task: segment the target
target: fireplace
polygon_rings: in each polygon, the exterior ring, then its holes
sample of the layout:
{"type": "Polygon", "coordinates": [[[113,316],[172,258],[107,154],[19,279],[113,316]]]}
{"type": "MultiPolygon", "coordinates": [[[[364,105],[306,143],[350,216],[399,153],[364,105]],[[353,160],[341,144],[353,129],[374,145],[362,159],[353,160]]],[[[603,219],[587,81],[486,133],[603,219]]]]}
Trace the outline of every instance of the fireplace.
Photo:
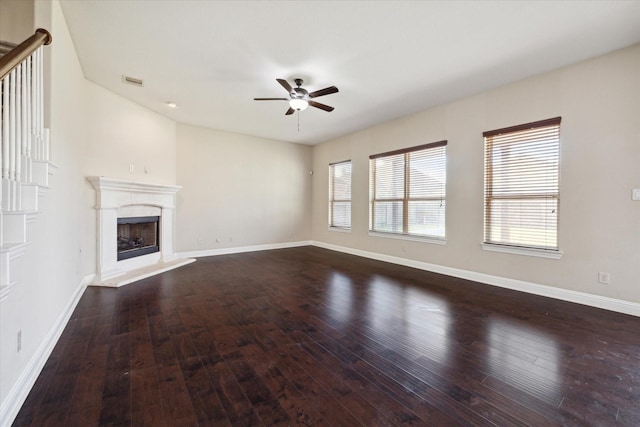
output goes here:
{"type": "Polygon", "coordinates": [[[157,252],[160,252],[159,231],[159,216],[147,216],[145,217],[126,217],[117,219],[117,260],[119,261],[157,252]]]}
{"type": "Polygon", "coordinates": [[[98,176],[86,178],[96,190],[96,221],[97,229],[96,256],[96,273],[92,285],[115,287],[126,285],[140,279],[190,263],[195,259],[178,258],[174,250],[174,229],[175,195],[181,186],[137,182],[98,176]],[[118,253],[141,248],[152,253],[137,253],[141,255],[124,259],[118,253]],[[144,217],[153,219],[142,221],[155,223],[148,231],[140,232],[138,222],[144,217]],[[118,219],[129,218],[128,230],[120,225],[118,219]],[[121,235],[118,228],[124,228],[121,235]],[[127,242],[127,248],[125,248],[125,237],[127,242]],[[156,242],[151,244],[154,237],[156,242]]]}

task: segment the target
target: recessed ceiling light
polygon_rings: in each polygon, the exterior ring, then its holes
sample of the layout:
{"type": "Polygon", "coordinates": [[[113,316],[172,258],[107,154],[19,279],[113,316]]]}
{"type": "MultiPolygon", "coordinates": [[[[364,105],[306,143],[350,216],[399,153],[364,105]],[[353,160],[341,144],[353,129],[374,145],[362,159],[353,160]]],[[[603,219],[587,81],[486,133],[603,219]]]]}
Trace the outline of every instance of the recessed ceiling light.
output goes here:
{"type": "Polygon", "coordinates": [[[167,102],[166,105],[171,108],[177,108],[177,104],[174,102],[167,102]]]}

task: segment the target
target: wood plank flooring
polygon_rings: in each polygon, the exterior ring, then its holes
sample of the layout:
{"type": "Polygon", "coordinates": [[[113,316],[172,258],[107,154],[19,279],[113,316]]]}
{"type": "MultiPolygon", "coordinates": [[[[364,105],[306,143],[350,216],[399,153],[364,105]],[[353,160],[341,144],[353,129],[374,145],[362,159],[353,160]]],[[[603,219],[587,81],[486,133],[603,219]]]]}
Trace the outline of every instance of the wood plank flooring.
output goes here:
{"type": "Polygon", "coordinates": [[[319,425],[332,426],[415,425],[448,426],[640,425],[640,318],[512,291],[312,247],[297,248],[202,258],[193,264],[117,289],[88,287],[13,425],[18,426],[223,426],[319,425]]]}

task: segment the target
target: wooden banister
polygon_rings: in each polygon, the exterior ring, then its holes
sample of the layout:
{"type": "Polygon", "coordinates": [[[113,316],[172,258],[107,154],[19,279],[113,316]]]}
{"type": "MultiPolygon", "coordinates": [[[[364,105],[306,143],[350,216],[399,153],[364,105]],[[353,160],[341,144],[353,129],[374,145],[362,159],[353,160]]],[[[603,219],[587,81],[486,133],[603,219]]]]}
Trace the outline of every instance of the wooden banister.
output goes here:
{"type": "Polygon", "coordinates": [[[35,31],[34,34],[5,55],[0,58],[0,80],[12,71],[15,67],[42,45],[49,45],[52,41],[52,36],[47,30],[40,28],[35,31]]]}

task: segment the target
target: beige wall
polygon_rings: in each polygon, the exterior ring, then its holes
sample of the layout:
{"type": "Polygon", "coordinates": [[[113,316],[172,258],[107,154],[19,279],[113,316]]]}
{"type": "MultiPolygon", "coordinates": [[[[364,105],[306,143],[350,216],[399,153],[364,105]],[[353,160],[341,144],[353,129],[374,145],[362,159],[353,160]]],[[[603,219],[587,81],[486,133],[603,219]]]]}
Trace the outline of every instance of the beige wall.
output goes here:
{"type": "Polygon", "coordinates": [[[178,194],[177,225],[177,252],[196,251],[310,240],[311,147],[179,124],[177,128],[177,182],[184,187],[178,194]]]}
{"type": "Polygon", "coordinates": [[[86,111],[86,151],[83,167],[86,174],[90,174],[150,183],[165,184],[176,184],[176,126],[175,122],[145,108],[90,82],[86,81],[84,91],[86,111]],[[134,165],[134,172],[129,171],[129,165],[134,165]]]}
{"type": "Polygon", "coordinates": [[[387,123],[313,147],[313,205],[312,238],[316,241],[418,261],[631,301],[640,303],[640,202],[631,200],[631,189],[640,187],[640,85],[640,44],[617,52],[387,123]],[[549,118],[562,115],[561,134],[561,166],[559,244],[565,255],[559,260],[483,251],[480,245],[483,238],[483,131],[549,118]],[[446,246],[368,236],[368,155],[376,153],[448,139],[446,246]],[[347,159],[353,161],[352,214],[353,231],[347,234],[327,231],[328,163],[347,159]],[[596,283],[599,270],[611,273],[611,284],[607,286],[596,283]]]}
{"type": "Polygon", "coordinates": [[[0,41],[4,41],[19,44],[34,33],[34,5],[33,1],[23,0],[0,0],[0,41]]]}

